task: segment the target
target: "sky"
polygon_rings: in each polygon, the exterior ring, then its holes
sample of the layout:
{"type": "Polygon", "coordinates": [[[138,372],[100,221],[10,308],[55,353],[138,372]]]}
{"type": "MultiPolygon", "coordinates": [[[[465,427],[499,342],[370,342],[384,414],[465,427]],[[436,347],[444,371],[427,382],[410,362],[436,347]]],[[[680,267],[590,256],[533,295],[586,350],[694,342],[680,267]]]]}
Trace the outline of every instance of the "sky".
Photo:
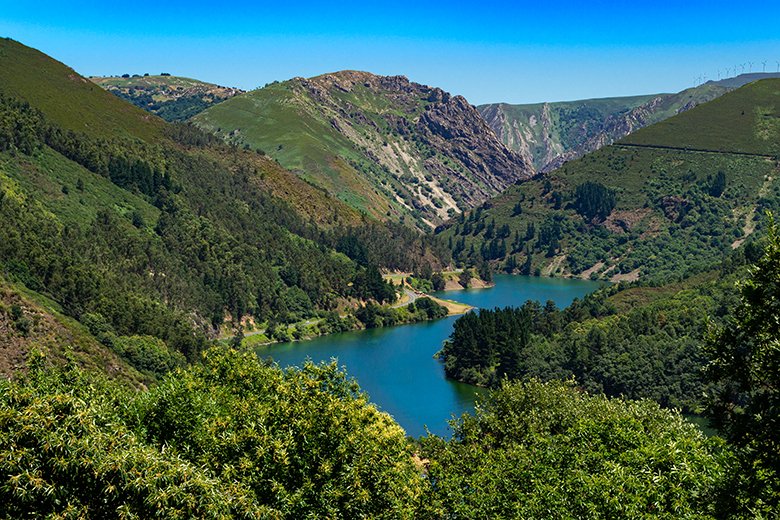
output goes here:
{"type": "Polygon", "coordinates": [[[271,3],[246,1],[88,2],[77,0],[63,2],[0,0],[0,34],[41,50],[86,75],[142,74],[166,72],[250,90],[272,81],[348,69],[391,75],[402,74],[417,82],[435,86],[466,97],[472,104],[495,102],[526,103],[680,91],[700,79],[733,76],[733,69],[758,72],[780,71],[780,2],[720,1],[551,1],[409,2],[319,2],[279,0],[271,3]]]}

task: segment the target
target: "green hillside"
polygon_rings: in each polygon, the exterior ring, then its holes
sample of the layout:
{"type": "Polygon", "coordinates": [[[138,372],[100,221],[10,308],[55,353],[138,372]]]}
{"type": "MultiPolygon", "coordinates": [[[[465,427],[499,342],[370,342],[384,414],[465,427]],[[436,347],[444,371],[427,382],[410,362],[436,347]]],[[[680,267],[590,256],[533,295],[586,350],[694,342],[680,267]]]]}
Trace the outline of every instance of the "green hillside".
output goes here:
{"type": "Polygon", "coordinates": [[[766,79],[758,81],[733,93],[727,94],[705,105],[693,108],[682,117],[671,119],[666,124],[652,126],[638,131],[622,140],[622,144],[662,146],[775,156],[780,153],[780,91],[777,80],[766,79]]]}
{"type": "Polygon", "coordinates": [[[764,210],[778,207],[777,163],[774,157],[777,152],[778,132],[776,110],[780,80],[764,80],[741,88],[722,97],[640,131],[624,140],[568,163],[541,178],[515,186],[477,210],[456,219],[440,230],[451,246],[456,259],[466,264],[486,261],[508,271],[632,280],[638,278],[652,280],[677,279],[711,266],[761,228],[764,210]]]}
{"type": "MultiPolygon", "coordinates": [[[[80,345],[86,366],[104,366],[111,359],[122,359],[115,372],[124,374],[128,364],[136,369],[126,379],[151,381],[188,360],[193,361],[226,324],[237,328],[241,322],[279,324],[311,320],[342,327],[341,314],[350,314],[360,301],[389,298],[376,268],[415,269],[421,262],[441,264],[427,239],[406,229],[396,229],[363,220],[356,212],[259,153],[227,145],[189,125],[167,123],[97,88],[59,63],[17,43],[3,39],[0,72],[0,281],[56,304],[58,313],[77,321],[93,338],[80,345]],[[17,96],[20,85],[43,85],[35,94],[17,96]],[[99,127],[80,122],[126,120],[124,125],[99,127]],[[61,105],[51,98],[62,93],[61,105]],[[376,273],[377,283],[365,273],[376,273]]],[[[62,338],[57,317],[43,320],[41,335],[62,338]]],[[[12,357],[18,361],[30,353],[21,339],[12,357]]],[[[65,362],[65,341],[49,357],[65,362]]],[[[14,327],[2,328],[2,340],[17,336],[14,327]]],[[[346,317],[348,327],[360,322],[346,317]]]]}
{"type": "Polygon", "coordinates": [[[437,89],[413,83],[402,77],[382,77],[362,72],[345,71],[307,79],[297,78],[234,97],[199,114],[193,120],[199,127],[214,133],[228,142],[263,151],[304,178],[360,211],[378,219],[400,221],[407,219],[425,228],[436,224],[495,195],[515,181],[529,177],[530,167],[523,159],[506,149],[466,101],[437,89]]]}
{"type": "Polygon", "coordinates": [[[243,92],[239,89],[212,84],[193,79],[166,74],[156,75],[131,75],[127,74],[122,76],[90,77],[91,81],[110,92],[168,121],[184,121],[211,106],[243,92]]]}
{"type": "Polygon", "coordinates": [[[5,95],[23,100],[45,112],[52,121],[64,129],[86,133],[93,137],[122,134],[145,139],[161,137],[164,126],[163,121],[136,107],[124,102],[95,85],[69,67],[36,50],[8,38],[1,38],[0,43],[0,87],[5,95]]]}
{"type": "Polygon", "coordinates": [[[720,81],[712,81],[676,93],[531,104],[527,105],[513,105],[504,103],[483,105],[477,108],[505,144],[512,149],[531,158],[537,171],[545,172],[553,170],[565,162],[618,140],[642,128],[667,119],[679,113],[714,99],[734,89],[757,80],[779,77],[774,73],[746,74],[720,81]]]}

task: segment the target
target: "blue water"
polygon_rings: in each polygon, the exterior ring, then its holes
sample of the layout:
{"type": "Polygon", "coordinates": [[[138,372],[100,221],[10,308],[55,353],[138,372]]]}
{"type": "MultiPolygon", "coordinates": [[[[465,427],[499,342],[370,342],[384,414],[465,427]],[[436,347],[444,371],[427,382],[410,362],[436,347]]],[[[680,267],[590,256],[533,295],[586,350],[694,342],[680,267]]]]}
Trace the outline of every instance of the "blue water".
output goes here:
{"type": "MultiPolygon", "coordinates": [[[[438,321],[330,335],[307,341],[279,344],[258,348],[257,353],[262,357],[271,357],[281,366],[299,366],[308,358],[316,362],[336,359],[369,395],[372,402],[389,414],[412,436],[424,435],[426,430],[445,437],[451,434],[447,421],[465,412],[472,411],[477,394],[484,391],[473,386],[446,379],[442,364],[433,357],[451,333],[453,324],[457,317],[449,317],[438,321]]],[[[436,293],[438,297],[455,300],[480,308],[519,306],[529,299],[543,302],[553,300],[560,308],[569,305],[574,298],[580,298],[599,287],[601,283],[581,280],[495,275],[495,287],[488,289],[473,289],[436,293]]]]}

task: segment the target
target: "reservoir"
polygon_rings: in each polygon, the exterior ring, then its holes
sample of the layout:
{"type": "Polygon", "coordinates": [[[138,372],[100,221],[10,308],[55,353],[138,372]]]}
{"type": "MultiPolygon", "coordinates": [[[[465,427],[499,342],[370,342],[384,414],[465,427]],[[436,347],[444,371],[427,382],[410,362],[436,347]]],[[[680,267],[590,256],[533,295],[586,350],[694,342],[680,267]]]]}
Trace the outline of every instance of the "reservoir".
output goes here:
{"type": "MultiPolygon", "coordinates": [[[[263,358],[271,357],[281,366],[301,366],[307,358],[315,362],[336,360],[369,396],[370,400],[381,410],[388,413],[413,437],[425,435],[427,429],[432,433],[447,437],[451,434],[447,421],[453,417],[472,411],[477,394],[483,390],[473,386],[446,379],[442,363],[433,357],[451,333],[457,315],[437,321],[329,335],[307,341],[278,344],[258,348],[256,353],[263,358]]],[[[437,297],[454,300],[479,308],[518,306],[528,300],[553,301],[561,308],[599,288],[604,283],[575,279],[549,278],[503,275],[494,275],[495,286],[487,289],[471,289],[434,293],[437,297]]]]}

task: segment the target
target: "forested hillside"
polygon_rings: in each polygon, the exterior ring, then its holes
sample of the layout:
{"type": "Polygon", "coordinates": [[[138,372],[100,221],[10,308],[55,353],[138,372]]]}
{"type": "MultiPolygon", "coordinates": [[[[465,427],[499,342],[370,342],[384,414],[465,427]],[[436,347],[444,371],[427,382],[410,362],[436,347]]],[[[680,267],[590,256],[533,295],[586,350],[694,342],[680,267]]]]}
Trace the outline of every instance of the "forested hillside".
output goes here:
{"type": "MultiPolygon", "coordinates": [[[[404,80],[347,73],[268,88],[305,91],[339,118],[297,118],[284,136],[296,136],[305,120],[355,153],[378,135],[349,133],[393,123],[386,146],[414,152],[398,176],[382,169],[360,194],[386,203],[361,213],[364,200],[309,183],[283,166],[297,155],[269,157],[234,130],[213,135],[188,124],[170,124],[100,89],[68,67],[11,39],[0,40],[0,517],[105,518],[651,518],[773,518],[780,506],[778,433],[780,237],[769,213],[780,201],[776,178],[780,80],[754,83],[562,168],[542,179],[525,182],[425,237],[400,217],[426,225],[477,202],[527,174],[478,119],[464,100],[404,80]],[[430,435],[413,440],[334,363],[282,370],[241,346],[243,321],[285,333],[291,323],[317,322],[324,332],[442,317],[447,310],[424,297],[401,309],[387,306],[398,294],[382,277],[381,267],[415,273],[411,282],[441,287],[451,253],[457,262],[475,266],[489,278],[491,265],[511,272],[576,275],[640,282],[614,284],[561,311],[551,303],[469,313],[459,320],[441,354],[448,376],[491,387],[472,413],[452,420],[453,439],[430,435]],[[723,437],[707,437],[674,408],[710,415],[723,437]],[[451,196],[453,205],[437,207],[434,187],[468,178],[451,196]],[[334,108],[358,100],[376,109],[370,117],[334,108]],[[212,340],[227,322],[237,332],[230,345],[212,340]],[[415,189],[389,195],[408,181],[415,189]],[[377,85],[394,91],[376,96],[377,85]]],[[[369,155],[353,155],[348,177],[377,162],[369,155]]],[[[334,165],[325,159],[320,182],[334,165]]],[[[470,268],[458,276],[468,286],[470,268]]]]}
{"type": "Polygon", "coordinates": [[[768,79],[747,85],[717,99],[633,134],[629,138],[573,161],[540,178],[512,187],[500,196],[442,226],[438,232],[447,239],[456,260],[464,264],[491,263],[495,268],[524,274],[565,275],[609,279],[615,281],[641,279],[656,283],[681,278],[706,270],[763,227],[763,211],[778,209],[777,143],[780,139],[777,111],[780,80],[768,79]]]}
{"type": "Polygon", "coordinates": [[[688,413],[700,413],[706,406],[704,399],[708,388],[702,368],[708,361],[702,347],[713,324],[723,322],[737,302],[734,285],[747,274],[747,263],[757,261],[759,248],[752,247],[734,253],[720,268],[685,280],[658,287],[639,286],[623,283],[604,288],[565,309],[557,309],[553,303],[528,302],[519,308],[488,309],[462,317],[456,323],[452,334],[440,353],[448,376],[482,386],[498,387],[505,376],[513,379],[538,378],[542,380],[573,379],[590,392],[635,399],[648,398],[666,407],[682,409],[688,413]]]}
{"type": "Polygon", "coordinates": [[[56,302],[65,314],[81,322],[101,343],[152,378],[180,364],[180,355],[192,362],[227,318],[237,325],[242,316],[284,323],[326,315],[385,294],[384,283],[365,285],[367,267],[415,269],[420,263],[440,263],[428,240],[408,229],[368,221],[344,205],[257,153],[232,147],[190,126],[169,124],[106,93],[65,66],[12,40],[0,40],[0,258],[4,277],[56,302]],[[51,99],[65,92],[58,104],[51,99]]]}
{"type": "MultiPolygon", "coordinates": [[[[778,440],[777,343],[780,333],[774,316],[780,296],[780,235],[772,219],[762,247],[751,244],[734,252],[717,270],[661,287],[621,284],[609,286],[560,311],[550,301],[543,307],[531,301],[519,308],[485,310],[460,317],[440,354],[449,377],[500,389],[486,408],[477,408],[476,417],[464,417],[456,426],[456,442],[426,439],[432,457],[443,461],[441,478],[452,482],[439,487],[441,497],[457,496],[456,505],[480,512],[486,502],[515,508],[518,502],[504,499],[501,488],[491,482],[526,478],[527,467],[516,473],[518,457],[534,461],[530,455],[540,442],[544,459],[538,471],[543,472],[556,462],[555,436],[581,438],[580,429],[600,412],[584,410],[594,403],[581,402],[572,409],[584,414],[582,422],[562,423],[553,410],[565,405],[539,392],[539,382],[568,380],[594,394],[633,399],[649,399],[662,406],[710,416],[724,437],[731,441],[735,456],[729,464],[732,468],[720,477],[725,488],[695,509],[701,514],[709,507],[725,517],[771,518],[780,502],[780,490],[777,484],[778,440]],[[470,495],[463,479],[475,473],[481,484],[480,500],[470,495]],[[520,423],[519,436],[503,436],[503,431],[520,423]]],[[[555,482],[549,495],[532,491],[525,508],[556,507],[556,493],[568,483],[555,482]]],[[[589,493],[600,487],[598,478],[582,489],[570,488],[569,494],[589,493]]],[[[591,435],[585,433],[587,458],[603,448],[594,448],[591,435]]],[[[657,497],[664,501],[671,495],[663,491],[657,497]]],[[[579,498],[576,507],[588,500],[579,498]]],[[[633,506],[614,503],[617,508],[633,506]]]]}

